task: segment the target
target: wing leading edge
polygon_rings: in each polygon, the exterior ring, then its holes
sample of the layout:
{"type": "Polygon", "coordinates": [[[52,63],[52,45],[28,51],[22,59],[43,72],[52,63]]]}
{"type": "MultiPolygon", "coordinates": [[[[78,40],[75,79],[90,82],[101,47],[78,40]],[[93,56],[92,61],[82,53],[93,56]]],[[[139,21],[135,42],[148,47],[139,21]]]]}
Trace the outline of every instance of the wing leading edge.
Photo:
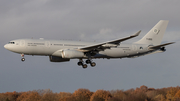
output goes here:
{"type": "Polygon", "coordinates": [[[128,37],[123,38],[114,40],[101,43],[96,44],[83,47],[79,47],[78,50],[81,51],[87,52],[93,50],[102,50],[108,48],[115,47],[119,45],[119,43],[120,43],[127,40],[135,37],[139,35],[141,31],[142,30],[139,31],[136,33],[128,37]]]}

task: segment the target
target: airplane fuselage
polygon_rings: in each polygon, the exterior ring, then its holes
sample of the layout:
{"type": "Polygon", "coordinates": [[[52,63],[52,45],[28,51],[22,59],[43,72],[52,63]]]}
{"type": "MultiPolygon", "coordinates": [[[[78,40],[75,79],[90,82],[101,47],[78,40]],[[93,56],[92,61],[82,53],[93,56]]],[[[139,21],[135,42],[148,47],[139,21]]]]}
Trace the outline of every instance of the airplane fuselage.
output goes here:
{"type": "MultiPolygon", "coordinates": [[[[8,49],[13,52],[17,53],[22,54],[22,53],[26,55],[38,55],[53,56],[57,56],[61,57],[62,55],[60,51],[61,50],[70,49],[74,49],[74,48],[87,46],[93,44],[97,44],[94,42],[88,42],[76,41],[54,40],[36,39],[20,39],[16,40],[14,40],[10,41],[15,43],[13,44],[7,44],[5,45],[6,49],[8,49]]],[[[91,58],[120,58],[136,56],[148,53],[151,52],[148,50],[148,46],[150,45],[142,44],[120,44],[120,45],[116,47],[112,47],[103,51],[99,51],[98,54],[95,55],[91,58]]],[[[86,58],[88,57],[83,57],[86,58]]]]}
{"type": "Polygon", "coordinates": [[[71,60],[69,59],[79,59],[78,65],[84,67],[82,68],[87,68],[87,64],[90,64],[93,68],[97,64],[91,60],[97,58],[108,58],[106,59],[115,58],[128,58],[137,57],[149,54],[163,52],[165,51],[165,46],[169,45],[174,43],[174,42],[163,44],[161,44],[162,39],[168,24],[168,21],[164,20],[161,20],[142,38],[138,41],[131,44],[123,44],[122,42],[135,37],[139,35],[141,31],[139,31],[136,33],[128,37],[118,39],[99,43],[95,42],[72,41],[68,40],[56,40],[36,39],[23,39],[13,40],[4,46],[7,49],[13,52],[21,54],[22,58],[23,59],[20,60],[25,61],[24,55],[36,55],[49,56],[50,61],[53,62],[66,62],[71,60]],[[87,59],[84,63],[83,59],[87,59]]]}

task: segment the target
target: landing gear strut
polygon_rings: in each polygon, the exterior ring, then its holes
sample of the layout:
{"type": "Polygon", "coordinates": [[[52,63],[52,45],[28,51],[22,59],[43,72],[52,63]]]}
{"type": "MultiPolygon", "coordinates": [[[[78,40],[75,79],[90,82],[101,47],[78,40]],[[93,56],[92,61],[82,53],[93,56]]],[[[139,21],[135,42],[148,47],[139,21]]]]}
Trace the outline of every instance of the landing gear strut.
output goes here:
{"type": "Polygon", "coordinates": [[[91,67],[97,66],[96,65],[96,63],[91,61],[89,58],[87,61],[86,59],[86,63],[91,65],[91,67]]]}
{"type": "Polygon", "coordinates": [[[78,65],[83,67],[84,69],[87,68],[87,65],[83,63],[85,62],[81,59],[80,58],[78,64],[77,62],[78,65]]]}
{"type": "Polygon", "coordinates": [[[82,66],[83,64],[83,60],[81,59],[80,58],[78,64],[77,62],[78,66],[82,66]]]}
{"type": "Polygon", "coordinates": [[[96,63],[91,61],[90,59],[86,60],[86,64],[83,63],[85,62],[81,59],[80,58],[78,64],[77,62],[78,66],[82,66],[84,69],[87,68],[87,64],[90,64],[92,68],[93,67],[96,66],[96,63]]]}
{"type": "Polygon", "coordinates": [[[92,62],[90,60],[86,60],[86,63],[89,64],[92,62]]]}
{"type": "Polygon", "coordinates": [[[22,56],[21,61],[24,62],[25,61],[24,54],[21,54],[21,58],[22,56]]]}

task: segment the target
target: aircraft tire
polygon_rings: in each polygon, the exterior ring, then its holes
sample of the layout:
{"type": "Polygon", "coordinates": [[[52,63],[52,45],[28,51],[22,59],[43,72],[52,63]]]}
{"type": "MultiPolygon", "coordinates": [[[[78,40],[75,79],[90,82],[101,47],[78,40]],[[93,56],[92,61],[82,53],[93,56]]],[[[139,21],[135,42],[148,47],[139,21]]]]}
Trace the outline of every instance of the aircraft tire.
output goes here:
{"type": "Polygon", "coordinates": [[[91,67],[95,67],[96,65],[95,61],[94,63],[93,61],[91,64],[91,67]]]}
{"type": "Polygon", "coordinates": [[[86,63],[89,64],[92,62],[90,60],[86,60],[86,63]]]}
{"type": "Polygon", "coordinates": [[[85,69],[87,68],[87,65],[85,64],[81,66],[85,69]]]}
{"type": "Polygon", "coordinates": [[[25,58],[23,58],[20,60],[24,62],[25,60],[25,58]]]}
{"type": "Polygon", "coordinates": [[[84,64],[81,62],[76,63],[79,65],[77,66],[82,66],[84,64]]]}

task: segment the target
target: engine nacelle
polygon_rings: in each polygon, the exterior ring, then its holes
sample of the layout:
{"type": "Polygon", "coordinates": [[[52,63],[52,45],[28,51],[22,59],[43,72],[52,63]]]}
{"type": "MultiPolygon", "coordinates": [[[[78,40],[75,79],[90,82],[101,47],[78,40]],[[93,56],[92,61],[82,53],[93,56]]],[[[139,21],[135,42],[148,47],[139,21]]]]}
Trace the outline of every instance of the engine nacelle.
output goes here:
{"type": "Polygon", "coordinates": [[[65,59],[61,57],[51,56],[49,56],[50,61],[53,62],[66,62],[71,60],[69,59],[65,59]]]}
{"type": "Polygon", "coordinates": [[[165,47],[162,47],[160,50],[164,52],[166,51],[165,47]]]}
{"type": "Polygon", "coordinates": [[[84,53],[76,50],[63,50],[62,53],[62,58],[80,58],[84,57],[84,53]]]}

